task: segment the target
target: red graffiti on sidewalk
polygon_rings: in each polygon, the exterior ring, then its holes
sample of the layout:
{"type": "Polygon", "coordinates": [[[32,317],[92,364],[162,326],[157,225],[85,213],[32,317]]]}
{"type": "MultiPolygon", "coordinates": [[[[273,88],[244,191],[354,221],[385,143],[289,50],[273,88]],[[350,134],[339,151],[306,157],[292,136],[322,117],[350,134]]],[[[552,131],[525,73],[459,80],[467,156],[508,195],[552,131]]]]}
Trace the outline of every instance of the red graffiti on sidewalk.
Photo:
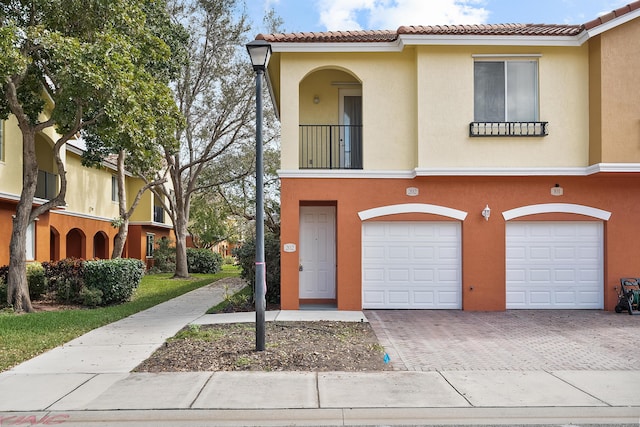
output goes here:
{"type": "Polygon", "coordinates": [[[0,415],[0,426],[22,426],[45,425],[56,425],[61,424],[67,421],[70,415],[66,414],[61,414],[57,415],[45,415],[40,418],[35,415],[7,416],[0,415]]]}

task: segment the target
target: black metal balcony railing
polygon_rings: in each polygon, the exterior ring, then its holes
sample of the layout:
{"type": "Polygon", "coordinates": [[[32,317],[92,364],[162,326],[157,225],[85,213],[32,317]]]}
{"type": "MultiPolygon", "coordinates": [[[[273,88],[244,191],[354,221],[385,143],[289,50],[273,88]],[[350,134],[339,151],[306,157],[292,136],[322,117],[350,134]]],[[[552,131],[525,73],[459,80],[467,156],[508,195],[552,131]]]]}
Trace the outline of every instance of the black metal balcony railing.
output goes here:
{"type": "Polygon", "coordinates": [[[548,122],[471,122],[469,126],[469,137],[539,137],[548,135],[548,122]]]}
{"type": "Polygon", "coordinates": [[[363,165],[362,158],[362,125],[300,125],[300,135],[299,168],[304,169],[362,169],[363,165]]]}
{"type": "Polygon", "coordinates": [[[36,198],[44,199],[49,200],[53,198],[57,195],[58,185],[58,175],[41,170],[39,170],[35,195],[36,198]]]}
{"type": "Polygon", "coordinates": [[[154,206],[154,210],[153,213],[154,217],[153,221],[159,223],[164,223],[164,211],[162,207],[160,206],[154,206]]]}

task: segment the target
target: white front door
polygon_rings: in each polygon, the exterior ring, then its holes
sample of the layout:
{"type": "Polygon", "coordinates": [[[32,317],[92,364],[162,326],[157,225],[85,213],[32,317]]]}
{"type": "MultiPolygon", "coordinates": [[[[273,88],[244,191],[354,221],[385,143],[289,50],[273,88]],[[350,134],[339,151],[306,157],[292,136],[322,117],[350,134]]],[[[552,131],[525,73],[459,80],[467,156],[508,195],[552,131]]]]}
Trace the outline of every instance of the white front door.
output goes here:
{"type": "Polygon", "coordinates": [[[332,206],[302,206],[300,210],[300,233],[299,268],[300,272],[299,299],[335,299],[336,294],[335,277],[336,262],[335,233],[335,221],[336,209],[332,206]]]}

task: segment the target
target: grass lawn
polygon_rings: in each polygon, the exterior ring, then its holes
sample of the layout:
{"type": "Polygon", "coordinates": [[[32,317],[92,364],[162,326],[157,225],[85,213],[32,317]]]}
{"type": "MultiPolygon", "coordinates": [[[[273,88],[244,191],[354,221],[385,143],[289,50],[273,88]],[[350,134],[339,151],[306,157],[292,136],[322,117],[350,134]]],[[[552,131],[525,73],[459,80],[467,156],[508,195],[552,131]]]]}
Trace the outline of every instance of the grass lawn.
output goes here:
{"type": "Polygon", "coordinates": [[[238,267],[224,265],[221,272],[214,275],[208,274],[194,274],[192,279],[182,280],[171,280],[171,274],[160,274],[144,276],[131,301],[120,305],[93,309],[79,309],[31,313],[18,315],[4,312],[0,314],[0,371],[6,370],[24,361],[67,342],[93,329],[116,321],[133,314],[206,285],[221,278],[239,276],[240,272],[238,267]]]}

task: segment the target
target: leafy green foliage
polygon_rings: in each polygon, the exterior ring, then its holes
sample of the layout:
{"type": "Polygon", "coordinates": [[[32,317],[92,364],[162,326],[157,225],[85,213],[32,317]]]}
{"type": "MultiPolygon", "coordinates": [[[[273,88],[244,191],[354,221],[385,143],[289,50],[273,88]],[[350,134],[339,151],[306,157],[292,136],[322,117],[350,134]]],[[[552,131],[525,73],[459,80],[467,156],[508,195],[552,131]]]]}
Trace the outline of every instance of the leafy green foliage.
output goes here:
{"type": "Polygon", "coordinates": [[[26,272],[29,289],[29,294],[31,299],[36,300],[40,299],[46,290],[44,269],[42,265],[38,262],[34,262],[27,264],[26,272]]]}
{"type": "Polygon", "coordinates": [[[101,297],[103,305],[116,304],[124,302],[129,300],[138,286],[145,272],[145,264],[140,260],[136,259],[132,259],[118,258],[120,259],[88,261],[84,262],[84,280],[87,288],[100,290],[102,293],[101,297]]]}
{"type": "Polygon", "coordinates": [[[175,248],[170,239],[163,238],[157,241],[153,254],[154,264],[150,272],[156,273],[161,272],[165,273],[172,272],[175,268],[176,259],[175,248]]]}
{"type": "Polygon", "coordinates": [[[204,273],[215,274],[220,270],[222,263],[222,259],[221,254],[215,253],[208,249],[201,249],[187,248],[187,259],[189,271],[191,273],[204,273]]]}
{"type": "MultiPolygon", "coordinates": [[[[267,302],[276,303],[280,303],[280,241],[279,237],[271,233],[265,233],[265,250],[266,270],[267,292],[265,297],[267,302]]],[[[255,287],[255,256],[256,246],[255,237],[252,238],[234,250],[234,254],[238,259],[239,264],[242,270],[241,277],[245,279],[255,287]]]]}
{"type": "Polygon", "coordinates": [[[81,289],[85,286],[84,281],[84,261],[79,259],[68,258],[59,261],[50,263],[46,262],[42,263],[47,285],[47,292],[58,302],[69,304],[77,304],[81,303],[79,296],[81,289]]]}

